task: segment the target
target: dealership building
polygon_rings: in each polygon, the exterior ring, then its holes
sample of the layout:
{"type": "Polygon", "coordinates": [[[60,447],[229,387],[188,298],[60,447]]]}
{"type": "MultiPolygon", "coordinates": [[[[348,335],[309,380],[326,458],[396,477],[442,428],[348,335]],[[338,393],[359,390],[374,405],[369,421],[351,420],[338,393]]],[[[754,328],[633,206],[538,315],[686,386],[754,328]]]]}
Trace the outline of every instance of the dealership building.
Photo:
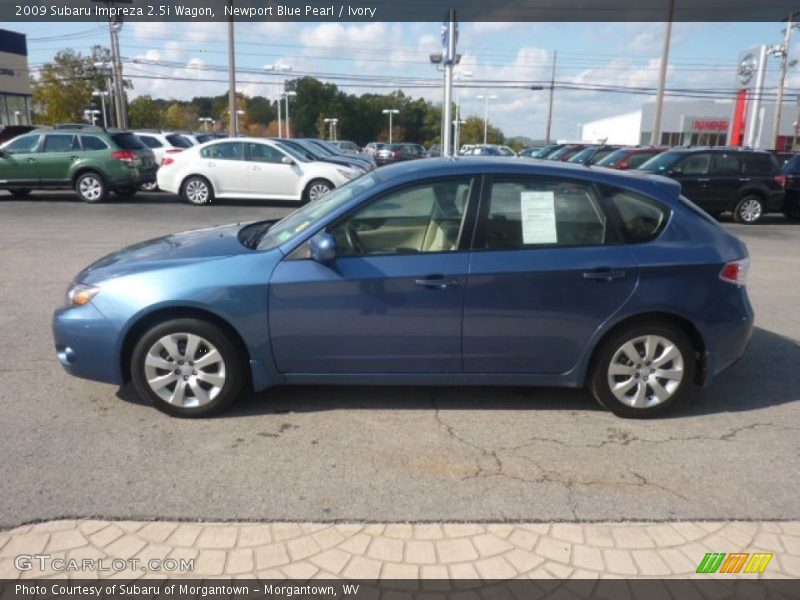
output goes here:
{"type": "MultiPolygon", "coordinates": [[[[628,145],[649,144],[672,146],[699,145],[716,146],[729,144],[734,114],[734,103],[730,101],[677,101],[666,99],[663,104],[660,140],[651,141],[652,131],[655,115],[655,102],[644,103],[639,110],[607,117],[583,124],[581,140],[598,141],[607,138],[607,143],[628,145]]],[[[799,118],[797,104],[793,101],[783,103],[777,148],[781,150],[797,148],[799,144],[795,141],[796,125],[799,118]]],[[[754,117],[756,130],[753,146],[757,148],[773,148],[772,130],[774,125],[775,103],[764,103],[754,117]]]]}
{"type": "Polygon", "coordinates": [[[6,30],[0,28],[0,127],[7,125],[29,125],[31,121],[31,87],[28,64],[26,35],[6,30]]]}

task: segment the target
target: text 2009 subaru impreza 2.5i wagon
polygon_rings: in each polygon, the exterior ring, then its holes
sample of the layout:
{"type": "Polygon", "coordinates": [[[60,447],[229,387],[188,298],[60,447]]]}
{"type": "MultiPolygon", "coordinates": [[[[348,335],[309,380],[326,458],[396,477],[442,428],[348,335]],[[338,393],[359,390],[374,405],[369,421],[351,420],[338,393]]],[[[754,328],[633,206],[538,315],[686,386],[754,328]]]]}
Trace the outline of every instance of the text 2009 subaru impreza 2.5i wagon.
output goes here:
{"type": "Polygon", "coordinates": [[[753,314],[744,286],[749,257],[745,245],[680,195],[680,185],[666,178],[565,164],[527,163],[499,158],[412,161],[367,174],[279,220],[224,226],[176,234],[132,246],[103,258],[80,273],[68,291],[67,305],[54,313],[54,337],[59,360],[73,375],[120,385],[132,379],[138,392],[168,414],[190,417],[208,416],[222,409],[247,386],[259,390],[282,384],[534,385],[587,387],[601,404],[622,417],[652,416],[673,405],[692,383],[705,385],[742,355],[752,332],[753,314]]]}

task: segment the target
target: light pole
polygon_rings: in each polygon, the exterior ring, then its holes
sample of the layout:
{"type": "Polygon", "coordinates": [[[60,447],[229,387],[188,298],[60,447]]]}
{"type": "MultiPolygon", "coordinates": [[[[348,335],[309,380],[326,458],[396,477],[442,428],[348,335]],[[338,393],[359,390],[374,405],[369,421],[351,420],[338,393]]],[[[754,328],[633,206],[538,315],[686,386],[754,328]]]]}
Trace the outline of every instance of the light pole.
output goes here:
{"type": "MultiPolygon", "coordinates": [[[[460,114],[460,90],[458,85],[456,85],[456,116],[453,122],[454,127],[453,142],[453,154],[454,156],[458,154],[460,143],[460,127],[465,121],[462,120],[460,114]]],[[[460,81],[464,79],[473,77],[473,72],[469,71],[459,71],[454,74],[454,81],[460,81]]]]}
{"type": "MultiPolygon", "coordinates": [[[[278,90],[277,104],[278,136],[279,138],[283,137],[281,111],[281,100],[285,85],[285,81],[281,81],[278,90]]],[[[262,67],[266,71],[278,73],[282,71],[284,72],[291,71],[293,67],[287,64],[280,63],[276,64],[269,64],[262,67]]]]}
{"type": "Polygon", "coordinates": [[[21,111],[17,110],[16,110],[14,112],[15,123],[16,125],[20,125],[20,121],[21,111]]]}
{"type": "Polygon", "coordinates": [[[660,144],[663,104],[666,82],[672,27],[672,23],[674,18],[675,0],[669,0],[668,17],[663,45],[659,71],[659,81],[658,90],[656,98],[655,113],[650,145],[656,145],[660,144]]]}
{"type": "Polygon", "coordinates": [[[108,92],[98,91],[92,92],[92,96],[101,98],[102,113],[103,119],[103,127],[108,129],[108,121],[106,109],[106,105],[105,98],[108,94],[108,92]]]}
{"type": "Polygon", "coordinates": [[[546,129],[545,144],[549,146],[551,139],[551,132],[552,116],[554,95],[554,91],[557,57],[557,51],[554,50],[550,84],[549,89],[549,97],[546,129]]]}
{"type": "Polygon", "coordinates": [[[199,119],[198,117],[198,122],[202,122],[203,124],[204,131],[207,132],[209,131],[209,123],[214,123],[213,119],[209,117],[200,117],[199,119]]]}
{"type": "Polygon", "coordinates": [[[101,113],[101,111],[97,109],[86,109],[84,112],[85,118],[90,122],[92,126],[96,126],[96,122],[97,118],[101,113]]]}
{"type": "Polygon", "coordinates": [[[293,91],[284,91],[281,96],[285,98],[285,109],[286,131],[286,137],[291,138],[290,116],[289,113],[289,97],[297,97],[297,92],[293,91]]]}
{"type": "Polygon", "coordinates": [[[383,109],[382,112],[384,114],[388,114],[389,118],[389,130],[388,143],[391,144],[392,142],[393,117],[393,115],[399,114],[399,109],[383,109]]]}
{"type": "Polygon", "coordinates": [[[488,112],[489,100],[493,100],[498,98],[498,96],[493,94],[490,95],[484,94],[478,96],[475,98],[484,100],[484,120],[483,143],[484,145],[487,144],[488,124],[488,112]]]}
{"type": "MultiPolygon", "coordinates": [[[[106,92],[109,96],[109,116],[108,121],[110,126],[114,120],[110,118],[112,114],[117,114],[116,109],[116,95],[112,81],[114,71],[111,63],[101,61],[94,63],[94,66],[105,79],[106,83],[106,92]]],[[[119,118],[116,119],[117,125],[119,125],[119,118]]]]}
{"type": "Polygon", "coordinates": [[[337,139],[336,132],[336,127],[338,123],[338,118],[325,118],[323,121],[329,125],[329,138],[334,141],[337,139]]]}

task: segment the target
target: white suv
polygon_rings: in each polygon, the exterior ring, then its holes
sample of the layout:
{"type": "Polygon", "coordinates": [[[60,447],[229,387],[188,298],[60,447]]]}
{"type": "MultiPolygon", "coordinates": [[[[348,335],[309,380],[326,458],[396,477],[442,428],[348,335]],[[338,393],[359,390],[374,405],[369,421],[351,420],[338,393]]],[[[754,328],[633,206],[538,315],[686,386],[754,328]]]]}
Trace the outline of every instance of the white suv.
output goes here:
{"type": "MultiPolygon", "coordinates": [[[[188,148],[191,148],[194,144],[191,140],[186,138],[183,134],[172,132],[136,131],[134,133],[142,142],[142,143],[154,153],[157,165],[161,165],[165,157],[170,155],[179,153],[188,148]]],[[[141,187],[146,191],[154,191],[159,188],[155,182],[141,187]]]]}

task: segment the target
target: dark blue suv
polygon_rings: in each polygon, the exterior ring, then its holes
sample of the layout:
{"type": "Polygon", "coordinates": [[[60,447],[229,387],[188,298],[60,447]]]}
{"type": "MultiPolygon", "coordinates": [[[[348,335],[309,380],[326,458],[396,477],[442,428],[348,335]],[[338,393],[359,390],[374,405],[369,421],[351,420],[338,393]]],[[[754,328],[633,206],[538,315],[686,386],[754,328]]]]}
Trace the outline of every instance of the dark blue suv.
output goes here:
{"type": "Polygon", "coordinates": [[[139,393],[168,414],[190,417],[207,416],[222,409],[246,386],[258,390],[285,384],[520,385],[587,387],[600,403],[620,416],[653,416],[673,405],[693,383],[707,385],[745,352],[754,318],[744,285],[749,259],[746,246],[680,194],[678,184],[666,178],[565,164],[497,158],[410,161],[368,173],[305,206],[284,219],[190,231],[135,245],[100,259],[77,275],[54,319],[55,350],[63,366],[76,376],[120,384],[132,379],[139,393]]]}

